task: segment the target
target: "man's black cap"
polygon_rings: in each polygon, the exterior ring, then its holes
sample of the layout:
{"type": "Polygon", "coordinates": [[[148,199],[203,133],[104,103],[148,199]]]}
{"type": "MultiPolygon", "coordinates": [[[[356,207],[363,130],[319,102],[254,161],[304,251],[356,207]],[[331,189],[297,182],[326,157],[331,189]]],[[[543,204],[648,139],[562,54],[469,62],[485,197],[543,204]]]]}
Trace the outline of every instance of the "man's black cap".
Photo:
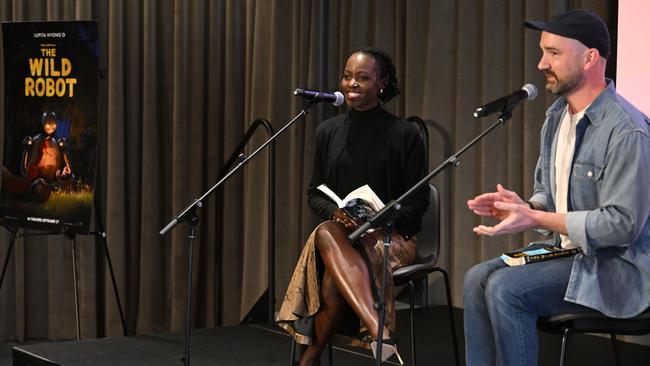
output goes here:
{"type": "Polygon", "coordinates": [[[580,41],[582,43],[589,48],[594,48],[598,50],[601,56],[608,58],[610,51],[610,35],[606,25],[602,19],[593,11],[581,10],[571,10],[559,14],[555,16],[548,21],[525,21],[524,26],[530,28],[555,34],[580,41]]]}

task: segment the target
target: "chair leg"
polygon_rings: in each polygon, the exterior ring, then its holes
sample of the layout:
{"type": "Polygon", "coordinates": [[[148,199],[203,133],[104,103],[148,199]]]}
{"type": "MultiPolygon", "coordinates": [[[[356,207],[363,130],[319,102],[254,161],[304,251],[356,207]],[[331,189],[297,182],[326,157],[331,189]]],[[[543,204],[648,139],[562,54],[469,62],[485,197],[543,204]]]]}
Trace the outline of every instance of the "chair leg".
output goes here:
{"type": "Polygon", "coordinates": [[[291,350],[290,355],[289,366],[293,366],[295,361],[296,346],[296,342],[294,338],[292,336],[291,338],[291,350]]]}
{"type": "Polygon", "coordinates": [[[422,291],[423,293],[423,297],[421,305],[421,307],[428,307],[429,305],[429,279],[427,275],[423,280],[424,291],[422,291]]]}
{"type": "Polygon", "coordinates": [[[567,344],[568,343],[569,329],[565,328],[563,331],[562,343],[561,347],[560,362],[560,366],[564,366],[565,364],[565,359],[567,344]]]}
{"type": "Polygon", "coordinates": [[[450,325],[451,332],[452,336],[452,342],[454,351],[455,361],[455,366],[460,366],[460,355],[456,332],[456,329],[454,320],[452,304],[450,287],[448,275],[445,270],[440,268],[436,268],[435,271],[442,273],[444,281],[446,293],[447,301],[447,306],[450,325]]]}
{"type": "Polygon", "coordinates": [[[328,352],[328,362],[329,366],[333,366],[333,347],[331,342],[327,344],[328,352]]]}
{"type": "Polygon", "coordinates": [[[613,348],[615,358],[617,366],[622,366],[619,349],[617,341],[616,336],[614,333],[610,333],[610,336],[613,348]]]}
{"type": "Polygon", "coordinates": [[[411,365],[416,366],[416,343],[415,334],[414,311],[414,294],[415,290],[413,281],[409,281],[409,303],[410,307],[409,311],[411,347],[411,365]]]}

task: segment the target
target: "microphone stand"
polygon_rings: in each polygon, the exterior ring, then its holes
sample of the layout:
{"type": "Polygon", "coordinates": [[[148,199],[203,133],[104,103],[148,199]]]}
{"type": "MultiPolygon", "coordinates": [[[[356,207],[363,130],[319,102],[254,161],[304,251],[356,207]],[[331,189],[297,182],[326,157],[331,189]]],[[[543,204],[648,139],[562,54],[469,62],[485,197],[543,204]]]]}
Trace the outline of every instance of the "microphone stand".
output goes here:
{"type": "Polygon", "coordinates": [[[199,221],[197,210],[203,206],[203,201],[218,188],[224,184],[227,180],[244,166],[256,155],[293,124],[296,120],[307,115],[310,108],[318,101],[314,100],[307,100],[304,106],[297,115],[293,118],[282,128],[248,156],[244,154],[239,154],[239,161],[236,166],[232,169],[201,196],[193,201],[177,215],[160,231],[160,235],[164,235],[181,222],[187,221],[189,226],[189,248],[187,288],[187,303],[186,318],[185,341],[185,352],[181,357],[184,366],[190,366],[190,340],[192,285],[193,247],[196,231],[199,221]]]}
{"type": "Polygon", "coordinates": [[[375,309],[379,310],[380,314],[377,332],[378,336],[377,343],[377,351],[376,366],[381,365],[381,354],[383,343],[383,329],[385,321],[385,309],[386,279],[388,272],[388,264],[389,248],[391,240],[391,232],[393,225],[393,219],[399,212],[402,201],[426,184],[443,170],[449,166],[459,167],[460,163],[459,157],[467,150],[500,125],[504,125],[506,121],[512,117],[512,110],[515,105],[507,105],[501,113],[498,119],[488,128],[469,142],[458,151],[447,159],[398,198],[389,202],[388,204],[348,236],[349,240],[354,243],[371,228],[382,226],[384,230],[384,238],[383,253],[384,257],[383,264],[383,274],[380,299],[375,305],[375,309]]]}

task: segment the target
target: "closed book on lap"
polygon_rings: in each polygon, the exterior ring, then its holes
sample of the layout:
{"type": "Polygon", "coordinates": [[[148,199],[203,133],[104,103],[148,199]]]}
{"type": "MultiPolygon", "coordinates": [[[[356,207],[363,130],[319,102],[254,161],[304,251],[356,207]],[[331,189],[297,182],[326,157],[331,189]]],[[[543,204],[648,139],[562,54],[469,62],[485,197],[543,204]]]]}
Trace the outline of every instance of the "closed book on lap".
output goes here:
{"type": "Polygon", "coordinates": [[[545,261],[563,257],[572,256],[581,252],[579,248],[566,249],[555,246],[543,244],[532,244],[524,248],[502,254],[500,258],[507,264],[510,266],[516,266],[545,261]]]}

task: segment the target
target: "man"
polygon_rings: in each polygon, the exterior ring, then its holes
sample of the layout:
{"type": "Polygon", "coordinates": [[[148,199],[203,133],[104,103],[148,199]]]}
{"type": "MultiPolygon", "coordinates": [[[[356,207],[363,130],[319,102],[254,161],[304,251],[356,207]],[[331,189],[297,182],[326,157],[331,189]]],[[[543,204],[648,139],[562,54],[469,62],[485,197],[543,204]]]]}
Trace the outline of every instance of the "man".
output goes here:
{"type": "Polygon", "coordinates": [[[536,365],[538,360],[537,318],[567,311],[583,311],[595,309],[611,317],[632,317],[646,309],[650,302],[650,121],[616,92],[613,82],[604,76],[610,45],[609,33],[603,21],[592,12],[578,10],[561,13],[547,22],[527,20],[526,27],[542,31],[540,43],[542,54],[538,67],[546,76],[546,90],[560,97],[549,108],[541,133],[540,155],[536,168],[534,194],[527,203],[516,194],[498,184],[496,192],[482,194],[468,201],[469,208],[479,216],[498,218],[499,223],[493,226],[480,225],[472,229],[479,235],[500,235],[535,229],[554,235],[547,243],[565,248],[580,248],[581,254],[520,266],[509,267],[498,258],[474,266],[465,276],[464,295],[467,365],[536,365]]]}

